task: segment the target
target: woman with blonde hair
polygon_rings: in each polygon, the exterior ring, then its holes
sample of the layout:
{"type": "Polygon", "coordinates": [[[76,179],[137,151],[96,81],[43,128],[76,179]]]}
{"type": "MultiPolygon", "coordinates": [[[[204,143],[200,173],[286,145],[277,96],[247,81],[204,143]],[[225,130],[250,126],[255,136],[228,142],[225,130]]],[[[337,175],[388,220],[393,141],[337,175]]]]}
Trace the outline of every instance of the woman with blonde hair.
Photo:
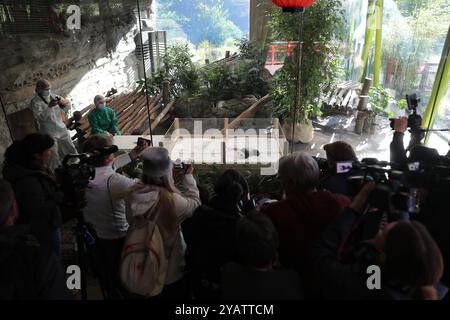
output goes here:
{"type": "Polygon", "coordinates": [[[168,259],[168,266],[164,289],[160,295],[160,299],[185,299],[188,294],[188,286],[185,277],[185,244],[180,225],[186,218],[190,217],[201,202],[196,182],[192,175],[193,165],[186,165],[182,173],[182,185],[185,192],[181,193],[175,186],[172,172],[173,166],[167,148],[148,148],[141,153],[140,157],[143,161],[143,175],[141,183],[131,188],[127,198],[127,218],[130,222],[134,218],[145,215],[148,211],[153,211],[158,218],[156,222],[161,233],[165,252],[168,259]]]}

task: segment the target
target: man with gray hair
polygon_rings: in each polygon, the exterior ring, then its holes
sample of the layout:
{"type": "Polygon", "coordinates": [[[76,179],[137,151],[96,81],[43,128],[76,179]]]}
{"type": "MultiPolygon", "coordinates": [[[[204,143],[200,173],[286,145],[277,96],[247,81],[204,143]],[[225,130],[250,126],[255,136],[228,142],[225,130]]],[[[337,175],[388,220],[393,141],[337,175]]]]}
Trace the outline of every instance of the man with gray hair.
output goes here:
{"type": "Polygon", "coordinates": [[[296,152],[282,158],[279,165],[279,176],[284,192],[284,199],[278,202],[269,205],[264,211],[272,220],[279,234],[279,247],[280,261],[283,266],[293,268],[304,277],[306,289],[310,289],[315,285],[311,281],[312,272],[310,251],[313,243],[329,223],[346,207],[350,204],[350,200],[344,196],[317,189],[319,181],[319,167],[315,160],[308,154],[301,152],[296,152]]]}
{"type": "Polygon", "coordinates": [[[64,274],[60,264],[52,252],[44,247],[40,247],[29,235],[27,226],[22,225],[14,226],[18,216],[18,211],[13,191],[10,185],[7,181],[0,179],[0,300],[31,300],[44,299],[59,300],[74,299],[67,288],[64,274]]]}
{"type": "Polygon", "coordinates": [[[70,101],[52,93],[50,81],[44,80],[39,80],[36,84],[35,90],[36,94],[31,101],[30,108],[39,126],[39,132],[50,136],[55,140],[54,150],[50,162],[49,167],[52,171],[58,166],[67,154],[78,154],[65,123],[64,123],[62,119],[61,109],[67,114],[71,107],[70,101]]]}

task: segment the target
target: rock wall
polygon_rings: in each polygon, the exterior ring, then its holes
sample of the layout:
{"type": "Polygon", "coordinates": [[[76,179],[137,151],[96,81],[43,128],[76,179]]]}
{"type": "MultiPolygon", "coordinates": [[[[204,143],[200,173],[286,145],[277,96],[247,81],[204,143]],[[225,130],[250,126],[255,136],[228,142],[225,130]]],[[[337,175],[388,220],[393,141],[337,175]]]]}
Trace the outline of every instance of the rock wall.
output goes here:
{"type": "Polygon", "coordinates": [[[7,67],[0,73],[0,89],[4,94],[7,113],[12,113],[27,107],[30,99],[33,95],[36,81],[41,78],[48,79],[52,84],[52,91],[65,96],[81,107],[86,106],[89,100],[87,96],[93,92],[105,94],[112,87],[119,89],[127,88],[133,85],[137,79],[137,61],[134,54],[135,49],[134,36],[137,31],[135,23],[129,26],[120,26],[109,31],[116,39],[116,46],[112,51],[107,50],[107,33],[102,30],[102,22],[82,27],[83,32],[72,35],[45,35],[41,37],[29,35],[16,38],[3,40],[0,51],[0,64],[7,67]]]}
{"type": "MultiPolygon", "coordinates": [[[[73,107],[72,111],[79,110],[91,104],[96,94],[106,94],[112,87],[121,92],[131,90],[135,88],[138,77],[138,64],[143,62],[136,60],[135,52],[136,46],[134,38],[138,32],[137,19],[137,11],[133,0],[123,0],[123,11],[119,13],[105,10],[103,5],[108,1],[99,1],[100,15],[90,17],[82,16],[81,30],[63,30],[57,33],[41,34],[0,35],[0,93],[4,101],[7,114],[14,113],[28,107],[30,99],[34,96],[35,82],[40,78],[48,79],[51,83],[53,92],[66,97],[72,101],[73,107]]],[[[2,162],[4,150],[11,142],[3,113],[1,111],[0,120],[0,162],[2,162]]],[[[149,9],[153,1],[146,0],[141,2],[142,9],[149,9]]]]}

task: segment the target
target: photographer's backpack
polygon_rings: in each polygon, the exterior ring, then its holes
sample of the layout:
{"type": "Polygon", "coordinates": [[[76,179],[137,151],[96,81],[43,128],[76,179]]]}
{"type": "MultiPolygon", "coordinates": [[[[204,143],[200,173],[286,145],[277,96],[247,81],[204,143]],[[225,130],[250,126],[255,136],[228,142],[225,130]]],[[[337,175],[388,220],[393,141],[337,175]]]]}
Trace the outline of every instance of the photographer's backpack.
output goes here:
{"type": "Polygon", "coordinates": [[[165,253],[162,237],[158,225],[157,227],[159,200],[158,204],[149,209],[144,215],[140,216],[134,217],[130,225],[122,252],[120,268],[120,277],[123,285],[130,293],[146,297],[150,297],[158,295],[163,289],[166,277],[168,266],[168,259],[165,253]]]}

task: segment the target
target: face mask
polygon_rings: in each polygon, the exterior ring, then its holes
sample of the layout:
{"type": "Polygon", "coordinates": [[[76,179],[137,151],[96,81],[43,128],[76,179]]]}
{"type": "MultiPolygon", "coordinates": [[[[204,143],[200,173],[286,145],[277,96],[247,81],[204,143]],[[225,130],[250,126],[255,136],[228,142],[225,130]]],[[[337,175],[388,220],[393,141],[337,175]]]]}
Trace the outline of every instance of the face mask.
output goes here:
{"type": "Polygon", "coordinates": [[[50,90],[43,90],[45,91],[41,91],[41,95],[44,96],[49,96],[50,94],[50,90]]]}
{"type": "Polygon", "coordinates": [[[98,109],[102,110],[103,109],[106,107],[106,104],[99,104],[98,107],[98,109]]]}

